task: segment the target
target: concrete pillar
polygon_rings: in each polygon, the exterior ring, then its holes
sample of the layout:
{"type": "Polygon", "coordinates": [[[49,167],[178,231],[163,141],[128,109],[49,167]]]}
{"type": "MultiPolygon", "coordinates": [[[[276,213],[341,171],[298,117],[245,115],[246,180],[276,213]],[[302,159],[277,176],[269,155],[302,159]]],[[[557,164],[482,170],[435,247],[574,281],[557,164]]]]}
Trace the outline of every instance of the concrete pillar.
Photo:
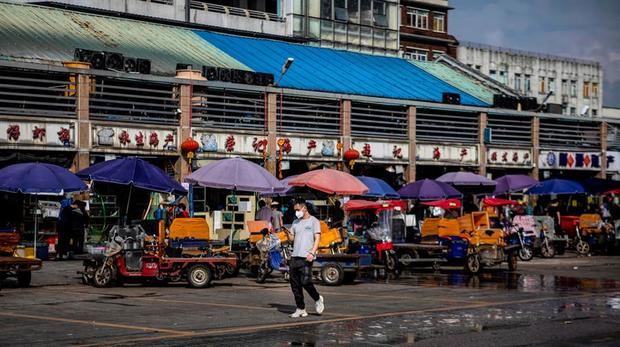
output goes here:
{"type": "Polygon", "coordinates": [[[77,124],[75,144],[77,149],[77,154],[71,169],[77,171],[87,168],[90,164],[90,155],[91,143],[90,138],[91,126],[89,116],[89,100],[91,87],[91,83],[94,83],[88,75],[79,74],[76,81],[77,83],[76,102],[77,124]]]}
{"type": "Polygon", "coordinates": [[[531,140],[532,142],[532,154],[531,159],[532,157],[533,168],[530,175],[534,179],[538,180],[540,176],[539,167],[540,142],[540,136],[539,138],[540,130],[540,118],[536,116],[532,120],[532,132],[531,130],[532,136],[531,140]]]}
{"type": "Polygon", "coordinates": [[[415,106],[410,106],[407,111],[408,119],[407,125],[408,133],[408,145],[409,149],[407,170],[405,172],[405,177],[404,177],[407,182],[412,182],[416,180],[416,161],[417,151],[416,128],[416,114],[417,110],[415,106]]]}
{"type": "Polygon", "coordinates": [[[487,154],[486,145],[484,141],[484,131],[487,127],[488,121],[488,113],[483,112],[478,115],[479,121],[479,128],[478,132],[479,142],[479,174],[485,176],[487,172],[487,154]]]}
{"type": "Polygon", "coordinates": [[[272,93],[268,93],[267,98],[266,112],[267,114],[266,120],[267,140],[267,158],[266,169],[275,176],[277,173],[277,125],[277,116],[278,98],[278,94],[272,93]]]}
{"type": "Polygon", "coordinates": [[[179,102],[179,108],[181,111],[179,118],[179,131],[178,135],[179,145],[178,151],[179,153],[179,157],[176,162],[175,169],[176,178],[181,182],[183,182],[184,178],[191,173],[191,167],[188,161],[183,155],[180,144],[188,138],[192,136],[191,122],[192,114],[192,109],[193,87],[192,80],[207,80],[201,75],[201,71],[197,70],[178,70],[175,77],[190,80],[186,83],[180,84],[178,88],[179,102]]]}
{"type": "Polygon", "coordinates": [[[602,122],[600,126],[600,131],[601,157],[600,162],[601,168],[599,174],[599,178],[606,179],[607,161],[607,148],[608,144],[607,141],[608,129],[608,125],[606,122],[602,122]]]}
{"type": "Polygon", "coordinates": [[[352,146],[351,123],[351,100],[342,100],[341,109],[341,129],[343,145],[343,151],[345,151],[352,146]]]}

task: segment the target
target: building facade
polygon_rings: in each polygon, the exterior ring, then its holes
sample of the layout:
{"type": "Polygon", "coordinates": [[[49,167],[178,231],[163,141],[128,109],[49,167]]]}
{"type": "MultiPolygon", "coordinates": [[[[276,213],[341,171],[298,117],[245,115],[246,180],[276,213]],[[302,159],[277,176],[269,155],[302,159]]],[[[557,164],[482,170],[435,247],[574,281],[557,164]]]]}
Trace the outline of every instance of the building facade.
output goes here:
{"type": "Polygon", "coordinates": [[[547,101],[548,104],[556,104],[562,115],[601,117],[603,101],[603,70],[601,65],[597,62],[522,51],[468,42],[460,42],[457,52],[457,59],[461,62],[485,75],[506,85],[524,96],[535,97],[540,104],[550,92],[552,94],[547,101]]]}
{"type": "Polygon", "coordinates": [[[430,61],[443,54],[456,58],[458,42],[452,35],[448,34],[448,12],[453,8],[449,7],[448,0],[402,0],[400,4],[401,17],[400,26],[400,48],[405,58],[413,60],[424,61],[430,61]]]}

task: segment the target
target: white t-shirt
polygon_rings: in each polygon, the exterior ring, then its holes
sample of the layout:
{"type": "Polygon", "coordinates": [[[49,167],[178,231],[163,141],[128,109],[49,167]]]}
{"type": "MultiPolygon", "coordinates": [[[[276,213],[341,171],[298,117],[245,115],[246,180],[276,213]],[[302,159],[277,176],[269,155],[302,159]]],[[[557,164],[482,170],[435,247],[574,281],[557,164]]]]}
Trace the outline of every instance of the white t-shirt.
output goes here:
{"type": "Polygon", "coordinates": [[[305,258],[312,250],[314,243],[314,234],[320,234],[320,223],[318,219],[312,216],[307,219],[296,219],[293,223],[291,228],[294,238],[294,243],[292,257],[301,257],[305,258]]]}

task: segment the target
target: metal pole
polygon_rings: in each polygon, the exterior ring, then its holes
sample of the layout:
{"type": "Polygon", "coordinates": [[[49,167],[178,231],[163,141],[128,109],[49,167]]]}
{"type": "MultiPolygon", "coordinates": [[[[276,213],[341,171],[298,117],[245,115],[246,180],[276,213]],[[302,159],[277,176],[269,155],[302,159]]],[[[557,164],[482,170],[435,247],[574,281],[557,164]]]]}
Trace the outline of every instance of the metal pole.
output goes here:
{"type": "Polygon", "coordinates": [[[33,258],[38,258],[36,257],[37,243],[38,221],[38,195],[35,194],[35,204],[34,215],[35,213],[34,220],[34,235],[33,254],[33,258]]]}
{"type": "Polygon", "coordinates": [[[127,225],[127,220],[128,216],[129,206],[131,200],[132,190],[133,188],[133,184],[131,184],[130,187],[127,204],[124,219],[124,225],[127,225]]]}

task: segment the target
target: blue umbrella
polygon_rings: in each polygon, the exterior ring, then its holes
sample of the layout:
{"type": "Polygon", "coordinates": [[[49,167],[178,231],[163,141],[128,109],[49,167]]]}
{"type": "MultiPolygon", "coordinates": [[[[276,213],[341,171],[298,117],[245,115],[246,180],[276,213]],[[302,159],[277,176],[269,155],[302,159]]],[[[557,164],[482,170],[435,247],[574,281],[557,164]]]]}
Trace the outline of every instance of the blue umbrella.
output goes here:
{"type": "Polygon", "coordinates": [[[586,192],[583,186],[577,182],[569,180],[561,179],[548,179],[550,180],[543,181],[528,190],[528,194],[535,195],[549,195],[553,194],[557,195],[566,194],[581,194],[586,192]]]}
{"type": "Polygon", "coordinates": [[[401,196],[388,184],[383,180],[378,178],[365,176],[356,176],[362,183],[368,187],[368,192],[361,196],[369,197],[397,199],[401,196]]]}
{"type": "Polygon", "coordinates": [[[611,180],[596,178],[590,178],[580,182],[589,193],[598,194],[606,192],[612,190],[620,189],[620,181],[611,180]]]}
{"type": "Polygon", "coordinates": [[[0,170],[0,191],[29,194],[46,195],[62,195],[66,193],[82,191],[87,191],[87,186],[77,176],[66,169],[56,165],[41,163],[22,163],[8,166],[0,170]]]}
{"type": "Polygon", "coordinates": [[[422,179],[408,184],[402,187],[398,192],[402,198],[430,201],[454,198],[462,198],[462,194],[450,185],[446,183],[428,179],[422,179]]]}
{"type": "Polygon", "coordinates": [[[168,175],[164,171],[142,159],[134,157],[129,158],[121,158],[102,162],[91,166],[77,173],[78,177],[96,182],[110,183],[130,186],[156,192],[167,193],[171,193],[179,195],[184,195],[188,192],[183,186],[168,175]]]}
{"type": "MultiPolygon", "coordinates": [[[[8,166],[0,170],[0,191],[36,195],[61,195],[72,192],[87,191],[87,186],[77,176],[66,169],[56,165],[41,163],[21,163],[8,166]]],[[[38,222],[38,214],[34,213],[34,249],[33,253],[36,257],[38,222]]]]}

